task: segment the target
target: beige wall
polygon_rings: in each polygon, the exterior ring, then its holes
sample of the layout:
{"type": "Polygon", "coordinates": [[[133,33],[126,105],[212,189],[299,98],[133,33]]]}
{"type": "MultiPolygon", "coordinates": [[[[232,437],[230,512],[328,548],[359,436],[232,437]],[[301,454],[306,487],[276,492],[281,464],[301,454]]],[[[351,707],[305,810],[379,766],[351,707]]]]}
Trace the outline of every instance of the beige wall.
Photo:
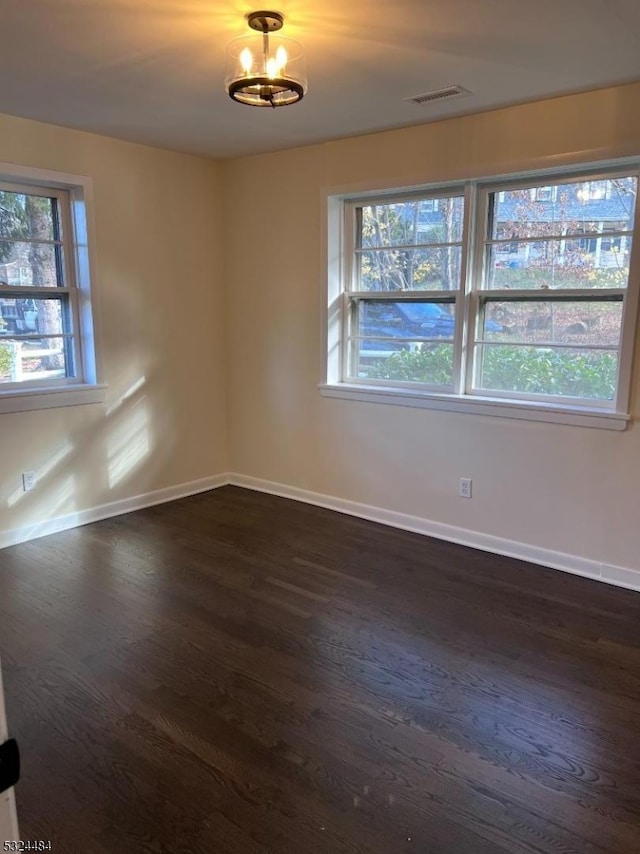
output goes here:
{"type": "MultiPolygon", "coordinates": [[[[635,423],[624,433],[323,398],[316,388],[321,376],[321,315],[326,285],[321,198],[327,188],[399,186],[640,153],[640,84],[521,106],[412,128],[227,162],[224,167],[225,252],[229,345],[228,364],[232,469],[236,472],[628,568],[637,568],[640,549],[637,488],[640,481],[640,428],[635,423]],[[474,478],[474,498],[468,502],[456,497],[459,476],[474,478]]],[[[632,403],[634,416],[640,415],[640,351],[638,347],[632,403]]]]}
{"type": "Polygon", "coordinates": [[[214,162],[0,115],[0,161],[88,176],[93,179],[97,275],[93,285],[103,380],[109,384],[107,403],[2,415],[0,419],[0,533],[58,516],[224,472],[228,469],[224,331],[221,308],[220,167],[214,162]],[[37,490],[22,494],[20,476],[24,470],[36,470],[39,476],[37,490]],[[119,404],[120,397],[134,386],[136,390],[119,404]]]}
{"type": "MultiPolygon", "coordinates": [[[[327,189],[377,187],[453,179],[540,166],[640,153],[640,84],[221,164],[0,115],[0,161],[91,176],[94,184],[97,276],[94,286],[103,376],[109,387],[107,403],[5,415],[0,418],[0,532],[228,471],[232,471],[624,567],[638,567],[637,484],[640,480],[640,433],[636,423],[623,433],[322,398],[316,387],[321,377],[322,307],[326,295],[322,197],[327,189]],[[455,495],[460,475],[474,478],[474,500],[465,502],[455,495]],[[20,472],[34,469],[41,475],[35,493],[21,493],[20,472]]],[[[633,414],[640,415],[640,368],[634,371],[633,414]]]]}

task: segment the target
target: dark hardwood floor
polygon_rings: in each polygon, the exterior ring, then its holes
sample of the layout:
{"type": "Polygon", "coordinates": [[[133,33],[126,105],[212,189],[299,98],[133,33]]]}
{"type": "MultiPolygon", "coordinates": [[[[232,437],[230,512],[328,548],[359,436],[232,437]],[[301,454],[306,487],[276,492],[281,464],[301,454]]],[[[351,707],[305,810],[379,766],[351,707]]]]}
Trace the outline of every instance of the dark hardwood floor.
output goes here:
{"type": "Polygon", "coordinates": [[[640,850],[640,595],[270,496],[230,487],[33,541],[0,552],[0,641],[10,732],[19,739],[24,765],[16,796],[23,840],[52,840],[54,854],[145,852],[228,854],[300,854],[344,852],[363,854],[497,854],[513,852],[637,854],[640,850]]]}

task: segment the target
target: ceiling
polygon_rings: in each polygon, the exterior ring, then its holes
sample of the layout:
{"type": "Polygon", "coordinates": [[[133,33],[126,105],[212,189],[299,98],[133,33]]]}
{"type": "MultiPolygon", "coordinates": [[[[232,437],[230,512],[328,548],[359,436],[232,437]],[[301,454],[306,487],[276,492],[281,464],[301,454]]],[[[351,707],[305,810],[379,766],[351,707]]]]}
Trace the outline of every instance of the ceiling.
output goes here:
{"type": "Polygon", "coordinates": [[[309,92],[300,104],[274,110],[252,108],[232,102],[223,90],[224,51],[229,40],[249,33],[244,16],[260,4],[200,0],[3,0],[3,28],[0,58],[0,112],[16,115],[171,149],[223,159],[424,122],[448,116],[640,79],[640,2],[634,0],[395,0],[387,8],[375,0],[275,0],[274,8],[286,15],[283,34],[301,41],[307,54],[309,92]],[[455,84],[461,85],[473,94],[420,107],[402,99],[455,84]]]}

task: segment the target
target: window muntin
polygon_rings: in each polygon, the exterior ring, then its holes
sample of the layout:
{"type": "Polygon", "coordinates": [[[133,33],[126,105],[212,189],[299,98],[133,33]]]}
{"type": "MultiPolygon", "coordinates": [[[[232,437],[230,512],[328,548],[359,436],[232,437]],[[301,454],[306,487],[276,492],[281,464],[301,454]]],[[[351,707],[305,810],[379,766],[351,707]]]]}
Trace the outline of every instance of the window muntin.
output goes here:
{"type": "Polygon", "coordinates": [[[347,201],[347,235],[352,234],[352,253],[344,288],[342,382],[432,392],[459,399],[501,398],[518,403],[563,405],[594,412],[622,412],[626,407],[627,385],[633,345],[627,307],[638,178],[634,169],[623,173],[539,178],[528,183],[503,181],[490,186],[471,182],[447,194],[426,192],[403,198],[382,197],[347,201]],[[405,304],[426,305],[447,313],[453,328],[450,334],[424,335],[406,320],[391,319],[405,304]],[[446,210],[454,213],[449,222],[443,221],[446,210]],[[473,234],[465,222],[475,222],[473,234]]]}
{"type": "Polygon", "coordinates": [[[73,252],[69,193],[62,189],[29,187],[0,183],[0,387],[4,393],[17,389],[74,383],[82,380],[78,322],[77,293],[73,268],[70,262],[73,252]]]}

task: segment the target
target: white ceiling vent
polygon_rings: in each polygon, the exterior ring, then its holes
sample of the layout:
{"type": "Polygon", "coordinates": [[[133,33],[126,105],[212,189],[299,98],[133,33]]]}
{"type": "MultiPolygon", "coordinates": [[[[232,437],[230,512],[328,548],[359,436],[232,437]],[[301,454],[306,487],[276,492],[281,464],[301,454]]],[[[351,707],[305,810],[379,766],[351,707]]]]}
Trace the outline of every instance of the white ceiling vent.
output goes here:
{"type": "Polygon", "coordinates": [[[452,86],[414,96],[402,99],[419,105],[471,94],[469,91],[458,85],[452,86]]]}

